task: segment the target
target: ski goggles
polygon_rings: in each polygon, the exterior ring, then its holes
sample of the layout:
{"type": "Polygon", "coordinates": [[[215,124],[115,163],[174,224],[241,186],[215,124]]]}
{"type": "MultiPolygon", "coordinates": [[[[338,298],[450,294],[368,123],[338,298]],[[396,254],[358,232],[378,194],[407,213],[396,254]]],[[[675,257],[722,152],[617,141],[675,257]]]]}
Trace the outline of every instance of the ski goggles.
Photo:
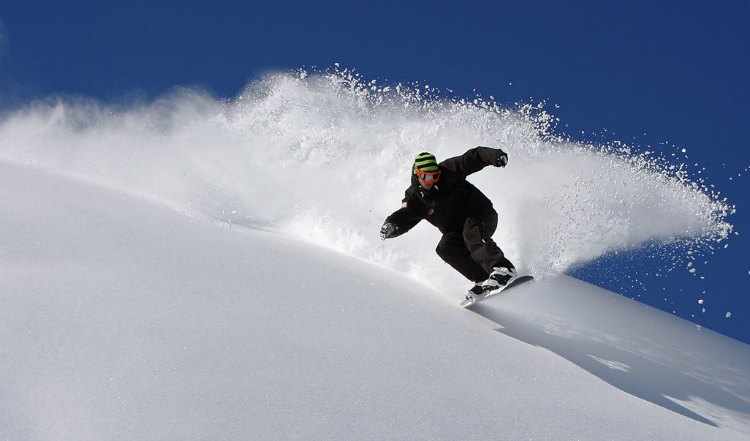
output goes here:
{"type": "Polygon", "coordinates": [[[417,170],[415,173],[420,180],[427,182],[437,182],[440,176],[440,171],[428,172],[417,170]]]}

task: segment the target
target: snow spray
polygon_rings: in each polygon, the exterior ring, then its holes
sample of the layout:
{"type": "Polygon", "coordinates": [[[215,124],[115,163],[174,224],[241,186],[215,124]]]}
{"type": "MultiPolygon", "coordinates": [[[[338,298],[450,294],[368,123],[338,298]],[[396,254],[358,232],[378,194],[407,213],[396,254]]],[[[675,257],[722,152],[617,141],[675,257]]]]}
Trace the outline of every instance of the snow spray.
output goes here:
{"type": "Polygon", "coordinates": [[[488,167],[468,178],[492,200],[501,220],[494,238],[516,265],[539,276],[557,273],[612,252],[635,249],[646,243],[709,242],[725,240],[733,229],[727,220],[734,208],[700,181],[691,180],[684,166],[618,143],[599,145],[568,140],[554,134],[555,119],[539,105],[522,104],[506,109],[491,99],[447,96],[425,84],[380,84],[338,67],[320,73],[303,71],[271,74],[251,83],[234,99],[222,100],[195,89],[178,89],[153,101],[110,104],[79,98],[52,98],[36,102],[6,114],[0,123],[0,160],[43,168],[155,201],[189,215],[289,235],[425,280],[437,286],[464,289],[467,282],[445,265],[427,244],[439,242],[439,232],[424,221],[402,238],[382,242],[377,235],[383,219],[400,206],[415,153],[430,150],[440,160],[461,154],[477,145],[500,147],[510,155],[507,168],[488,167]]]}

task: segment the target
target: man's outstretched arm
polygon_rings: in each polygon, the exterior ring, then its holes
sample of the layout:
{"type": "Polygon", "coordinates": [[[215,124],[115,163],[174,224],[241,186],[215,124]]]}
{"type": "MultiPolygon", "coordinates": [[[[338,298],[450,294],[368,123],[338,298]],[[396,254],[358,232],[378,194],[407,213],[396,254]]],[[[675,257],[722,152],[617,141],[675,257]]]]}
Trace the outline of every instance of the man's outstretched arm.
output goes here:
{"type": "Polygon", "coordinates": [[[407,205],[409,204],[405,202],[401,208],[387,217],[380,231],[380,235],[383,240],[387,239],[397,237],[405,233],[415,226],[415,225],[423,218],[407,205]]]}
{"type": "Polygon", "coordinates": [[[508,155],[502,149],[479,146],[469,150],[462,155],[447,159],[440,163],[440,166],[461,174],[467,176],[482,169],[486,166],[491,165],[498,167],[505,167],[508,162],[508,155]]]}

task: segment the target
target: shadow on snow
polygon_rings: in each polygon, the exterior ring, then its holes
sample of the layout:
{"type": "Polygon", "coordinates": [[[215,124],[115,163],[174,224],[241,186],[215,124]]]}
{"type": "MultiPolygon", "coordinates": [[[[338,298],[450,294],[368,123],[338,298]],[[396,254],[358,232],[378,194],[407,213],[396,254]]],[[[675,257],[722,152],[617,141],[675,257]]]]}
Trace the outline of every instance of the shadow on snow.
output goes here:
{"type": "Polygon", "coordinates": [[[698,397],[717,406],[750,416],[750,403],[724,390],[717,385],[705,382],[681,372],[679,367],[657,363],[642,356],[584,336],[570,337],[560,336],[545,332],[543,325],[524,320],[513,313],[479,303],[467,308],[500,325],[496,331],[533,346],[542,347],[566,359],[615,387],[631,395],[658,405],[671,411],[707,425],[718,427],[716,422],[685,407],[669,398],[687,401],[698,397]]]}

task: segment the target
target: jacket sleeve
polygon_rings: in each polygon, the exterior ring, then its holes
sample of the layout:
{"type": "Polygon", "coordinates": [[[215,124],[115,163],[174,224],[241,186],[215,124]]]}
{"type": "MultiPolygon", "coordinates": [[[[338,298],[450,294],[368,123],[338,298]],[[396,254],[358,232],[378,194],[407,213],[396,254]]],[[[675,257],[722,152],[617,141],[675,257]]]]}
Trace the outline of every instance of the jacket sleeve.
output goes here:
{"type": "Polygon", "coordinates": [[[440,163],[440,166],[463,175],[465,177],[480,170],[488,165],[497,165],[498,155],[502,154],[503,150],[479,146],[469,150],[462,155],[447,159],[440,163]]]}
{"type": "Polygon", "coordinates": [[[393,223],[397,228],[396,232],[390,237],[396,237],[405,233],[414,227],[423,217],[415,201],[410,198],[409,190],[407,190],[406,195],[402,202],[402,207],[386,218],[385,223],[393,223]]]}

